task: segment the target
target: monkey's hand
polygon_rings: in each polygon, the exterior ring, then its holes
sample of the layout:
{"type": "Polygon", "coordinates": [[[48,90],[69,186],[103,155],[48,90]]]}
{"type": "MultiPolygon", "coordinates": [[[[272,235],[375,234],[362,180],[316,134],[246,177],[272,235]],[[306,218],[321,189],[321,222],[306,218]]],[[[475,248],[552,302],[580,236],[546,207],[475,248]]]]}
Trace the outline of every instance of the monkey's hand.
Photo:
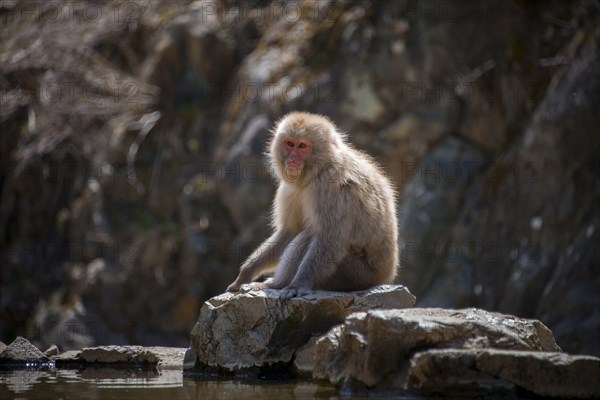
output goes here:
{"type": "Polygon", "coordinates": [[[238,282],[238,280],[235,281],[227,287],[226,291],[229,292],[237,292],[239,291],[242,284],[243,283],[238,282]]]}
{"type": "Polygon", "coordinates": [[[292,285],[289,285],[284,288],[281,291],[279,297],[282,301],[283,300],[295,297],[299,297],[313,293],[312,292],[311,288],[292,285]]]}
{"type": "Polygon", "coordinates": [[[238,276],[233,283],[228,286],[227,291],[228,292],[238,292],[243,285],[248,283],[252,281],[251,276],[248,276],[247,270],[246,270],[242,268],[239,275],[238,276]]]}
{"type": "Polygon", "coordinates": [[[239,286],[236,284],[232,283],[227,287],[226,292],[235,292],[239,291],[239,286]]]}

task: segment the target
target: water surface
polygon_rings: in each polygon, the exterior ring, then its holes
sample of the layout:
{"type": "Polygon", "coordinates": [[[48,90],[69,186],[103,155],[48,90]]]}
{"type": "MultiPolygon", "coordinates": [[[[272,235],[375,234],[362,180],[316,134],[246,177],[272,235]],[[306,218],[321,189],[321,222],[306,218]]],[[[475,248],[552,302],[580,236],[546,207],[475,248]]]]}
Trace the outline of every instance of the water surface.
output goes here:
{"type": "MultiPolygon", "coordinates": [[[[50,368],[40,369],[28,369],[12,371],[0,371],[0,399],[78,399],[166,400],[183,399],[251,400],[264,399],[268,400],[295,399],[336,399],[340,397],[335,387],[306,381],[295,381],[221,380],[197,379],[184,377],[181,370],[157,370],[96,368],[89,368],[81,370],[59,369],[50,368]]],[[[376,396],[377,399],[398,398],[397,396],[376,396]]],[[[358,400],[362,397],[352,397],[352,399],[358,400]]]]}

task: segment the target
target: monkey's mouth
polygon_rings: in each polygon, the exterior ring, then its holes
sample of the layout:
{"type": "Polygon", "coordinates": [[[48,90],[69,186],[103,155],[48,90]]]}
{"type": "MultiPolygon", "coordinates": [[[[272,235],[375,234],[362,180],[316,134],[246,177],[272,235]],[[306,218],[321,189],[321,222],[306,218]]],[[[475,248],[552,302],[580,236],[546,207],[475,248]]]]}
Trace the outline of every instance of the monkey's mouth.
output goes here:
{"type": "Polygon", "coordinates": [[[303,170],[304,164],[304,163],[300,161],[301,162],[288,162],[286,166],[287,171],[288,171],[291,173],[297,174],[301,172],[303,170]]]}
{"type": "Polygon", "coordinates": [[[294,179],[300,177],[304,168],[300,165],[288,165],[285,171],[286,178],[290,178],[294,179]]]}

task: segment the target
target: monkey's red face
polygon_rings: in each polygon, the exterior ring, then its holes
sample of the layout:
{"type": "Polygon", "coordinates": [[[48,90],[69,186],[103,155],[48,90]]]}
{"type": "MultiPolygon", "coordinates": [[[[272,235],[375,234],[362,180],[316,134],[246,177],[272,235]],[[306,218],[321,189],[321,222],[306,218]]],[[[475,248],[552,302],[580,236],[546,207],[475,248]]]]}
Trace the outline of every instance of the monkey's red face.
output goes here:
{"type": "Polygon", "coordinates": [[[286,156],[285,161],[286,168],[289,173],[294,176],[298,175],[302,172],[306,160],[312,150],[312,145],[311,141],[305,138],[297,139],[287,138],[283,140],[285,155],[286,156]]]}

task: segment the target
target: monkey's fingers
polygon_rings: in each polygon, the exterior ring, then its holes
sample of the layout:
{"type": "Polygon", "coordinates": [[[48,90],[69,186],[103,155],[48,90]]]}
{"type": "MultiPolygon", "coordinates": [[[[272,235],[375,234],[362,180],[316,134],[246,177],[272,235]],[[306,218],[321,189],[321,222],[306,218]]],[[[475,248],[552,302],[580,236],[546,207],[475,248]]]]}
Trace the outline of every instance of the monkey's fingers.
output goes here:
{"type": "Polygon", "coordinates": [[[238,282],[234,282],[228,286],[226,290],[228,292],[238,292],[240,288],[240,284],[236,283],[238,282]]]}
{"type": "Polygon", "coordinates": [[[295,288],[286,288],[282,289],[280,294],[279,297],[280,300],[284,300],[298,296],[297,295],[297,289],[295,288]]]}
{"type": "Polygon", "coordinates": [[[302,287],[290,286],[286,286],[288,287],[283,288],[279,296],[280,299],[283,300],[295,297],[301,297],[308,294],[312,293],[312,290],[308,288],[302,287]]]}

